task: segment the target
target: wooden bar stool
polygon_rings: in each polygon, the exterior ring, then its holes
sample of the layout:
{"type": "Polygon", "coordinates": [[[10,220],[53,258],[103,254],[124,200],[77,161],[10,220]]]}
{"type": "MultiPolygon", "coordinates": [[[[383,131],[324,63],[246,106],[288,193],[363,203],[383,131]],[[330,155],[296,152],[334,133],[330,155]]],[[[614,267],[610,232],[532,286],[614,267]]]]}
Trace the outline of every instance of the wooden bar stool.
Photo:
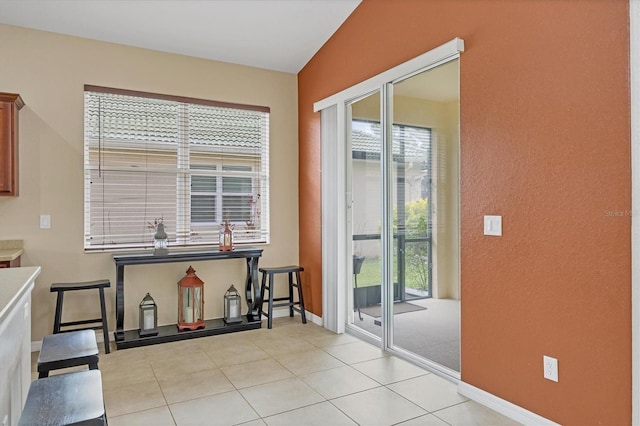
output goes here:
{"type": "Polygon", "coordinates": [[[294,311],[300,312],[302,323],[306,323],[306,317],[303,296],[302,292],[300,274],[304,269],[299,266],[293,265],[291,266],[280,267],[258,268],[262,275],[261,292],[260,317],[265,316],[268,318],[268,329],[272,329],[273,308],[285,306],[289,307],[290,318],[294,316],[294,311]],[[289,296],[287,297],[274,298],[274,275],[283,273],[288,274],[289,296]],[[262,309],[262,305],[265,301],[264,295],[266,290],[269,290],[268,305],[268,309],[266,314],[262,309]],[[297,287],[298,297],[298,301],[294,302],[293,287],[297,287]],[[274,301],[286,301],[286,302],[274,304],[274,301]],[[294,273],[296,277],[295,282],[293,278],[294,273]],[[268,277],[268,285],[267,282],[267,275],[268,277]]]}
{"type": "Polygon", "coordinates": [[[107,419],[104,405],[101,375],[100,370],[86,370],[77,372],[56,375],[36,380],[31,383],[27,397],[18,425],[24,426],[43,425],[68,425],[72,424],[93,425],[107,425],[107,419]]]}
{"type": "Polygon", "coordinates": [[[79,330],[64,333],[49,335],[43,338],[42,345],[37,362],[37,370],[40,378],[48,377],[50,371],[65,368],[86,365],[92,370],[98,369],[99,353],[94,330],[79,330]]]}
{"type": "Polygon", "coordinates": [[[106,279],[93,281],[69,283],[55,283],[51,285],[50,292],[57,292],[57,298],[53,332],[55,334],[63,332],[88,329],[97,330],[102,329],[103,333],[105,353],[110,353],[109,342],[109,336],[105,305],[104,288],[110,287],[110,281],[106,279]],[[67,291],[92,290],[90,289],[98,289],[99,293],[101,310],[101,318],[83,320],[66,322],[62,322],[62,312],[64,293],[67,291]],[[72,330],[60,330],[63,327],[92,324],[96,324],[100,322],[100,325],[81,328],[75,328],[72,330]]]}

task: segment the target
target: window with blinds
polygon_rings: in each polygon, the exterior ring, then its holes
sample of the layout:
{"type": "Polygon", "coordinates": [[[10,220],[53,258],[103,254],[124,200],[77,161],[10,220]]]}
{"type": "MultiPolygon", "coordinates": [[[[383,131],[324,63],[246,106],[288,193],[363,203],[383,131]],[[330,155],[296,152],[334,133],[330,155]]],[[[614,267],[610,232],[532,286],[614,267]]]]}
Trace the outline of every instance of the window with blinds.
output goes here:
{"type": "Polygon", "coordinates": [[[248,106],[90,86],[85,86],[84,177],[85,250],[101,250],[151,247],[156,224],[161,218],[169,235],[169,246],[217,245],[220,226],[224,220],[229,220],[234,229],[234,244],[269,242],[269,108],[248,106]]]}

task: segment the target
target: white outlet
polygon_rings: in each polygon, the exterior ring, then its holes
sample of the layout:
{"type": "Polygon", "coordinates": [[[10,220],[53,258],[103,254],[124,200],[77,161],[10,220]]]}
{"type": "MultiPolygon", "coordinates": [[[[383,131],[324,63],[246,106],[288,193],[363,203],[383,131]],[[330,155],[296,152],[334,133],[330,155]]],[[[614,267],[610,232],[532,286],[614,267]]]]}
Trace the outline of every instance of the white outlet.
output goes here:
{"type": "Polygon", "coordinates": [[[558,383],[558,362],[556,358],[551,357],[547,356],[543,356],[544,378],[558,383]]]}

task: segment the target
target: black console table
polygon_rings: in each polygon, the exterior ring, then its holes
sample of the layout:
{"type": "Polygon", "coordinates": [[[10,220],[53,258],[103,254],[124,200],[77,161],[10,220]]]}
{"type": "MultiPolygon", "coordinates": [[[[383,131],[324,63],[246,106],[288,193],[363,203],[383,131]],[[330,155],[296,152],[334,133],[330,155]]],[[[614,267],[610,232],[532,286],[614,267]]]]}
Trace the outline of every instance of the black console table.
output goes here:
{"type": "Polygon", "coordinates": [[[114,335],[117,348],[122,349],[193,338],[259,328],[261,327],[261,320],[259,314],[259,308],[262,303],[258,278],[258,261],[262,254],[263,249],[247,248],[239,248],[232,251],[223,251],[213,250],[209,251],[171,252],[166,255],[154,255],[150,252],[134,254],[114,255],[113,258],[116,265],[116,330],[114,335]],[[247,272],[245,286],[248,310],[241,323],[226,325],[222,318],[206,320],[204,329],[179,332],[176,324],[167,325],[158,327],[159,335],[140,337],[137,329],[124,331],[124,269],[126,265],[137,265],[161,263],[189,262],[211,260],[239,259],[240,258],[246,259],[247,265],[247,272]]]}

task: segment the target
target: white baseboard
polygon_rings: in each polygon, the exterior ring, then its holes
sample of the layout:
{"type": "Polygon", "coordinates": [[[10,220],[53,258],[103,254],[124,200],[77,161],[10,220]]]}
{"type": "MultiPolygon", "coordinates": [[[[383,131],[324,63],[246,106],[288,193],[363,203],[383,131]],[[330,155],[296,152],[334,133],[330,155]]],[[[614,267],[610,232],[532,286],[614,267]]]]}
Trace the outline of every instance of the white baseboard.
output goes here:
{"type": "Polygon", "coordinates": [[[516,421],[525,425],[559,425],[552,421],[514,404],[464,382],[458,382],[458,393],[485,406],[494,410],[516,421]]]}
{"type": "MultiPolygon", "coordinates": [[[[306,310],[305,311],[306,319],[312,322],[317,325],[323,326],[323,321],[322,317],[316,315],[306,310]]],[[[273,314],[273,318],[289,317],[289,312],[288,308],[283,308],[281,309],[274,309],[273,314]]]]}

